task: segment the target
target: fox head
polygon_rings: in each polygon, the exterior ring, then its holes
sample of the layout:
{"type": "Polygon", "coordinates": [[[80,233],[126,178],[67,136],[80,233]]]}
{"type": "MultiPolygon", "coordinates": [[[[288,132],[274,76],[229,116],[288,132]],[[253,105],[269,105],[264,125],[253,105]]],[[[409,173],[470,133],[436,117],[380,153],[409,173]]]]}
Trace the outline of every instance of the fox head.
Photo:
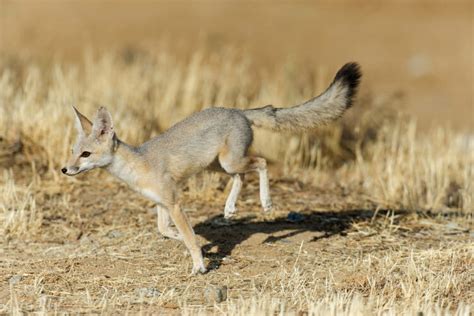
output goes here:
{"type": "Polygon", "coordinates": [[[93,123],[83,115],[73,106],[75,117],[75,124],[77,131],[77,138],[72,150],[71,156],[66,166],[61,169],[61,172],[69,176],[73,176],[85,171],[101,167],[105,167],[112,162],[115,144],[115,135],[111,116],[105,107],[100,107],[97,112],[96,116],[93,123]]]}

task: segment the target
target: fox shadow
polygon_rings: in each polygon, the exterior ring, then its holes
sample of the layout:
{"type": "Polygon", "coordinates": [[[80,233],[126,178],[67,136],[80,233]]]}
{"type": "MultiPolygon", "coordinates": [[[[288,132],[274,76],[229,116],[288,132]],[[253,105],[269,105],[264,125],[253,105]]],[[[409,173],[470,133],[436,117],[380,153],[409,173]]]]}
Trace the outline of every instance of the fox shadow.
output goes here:
{"type": "MultiPolygon", "coordinates": [[[[299,214],[295,221],[289,216],[278,217],[268,221],[264,221],[254,222],[255,216],[250,216],[230,221],[227,224],[221,215],[217,215],[197,224],[194,228],[197,234],[207,239],[209,243],[205,244],[202,249],[206,257],[210,259],[209,269],[212,270],[219,268],[224,258],[229,255],[235,247],[256,233],[264,233],[269,235],[262,243],[268,243],[285,242],[286,238],[292,237],[305,232],[316,232],[323,233],[310,239],[309,242],[313,242],[336,235],[347,236],[346,230],[350,228],[353,223],[368,221],[372,220],[376,216],[383,216],[394,211],[380,210],[376,212],[373,210],[346,210],[344,211],[312,211],[299,214]],[[212,247],[217,247],[217,253],[208,253],[212,247]],[[272,235],[282,231],[290,231],[282,235],[276,236],[272,235]]],[[[400,210],[394,212],[400,218],[407,214],[407,211],[400,210]]]]}

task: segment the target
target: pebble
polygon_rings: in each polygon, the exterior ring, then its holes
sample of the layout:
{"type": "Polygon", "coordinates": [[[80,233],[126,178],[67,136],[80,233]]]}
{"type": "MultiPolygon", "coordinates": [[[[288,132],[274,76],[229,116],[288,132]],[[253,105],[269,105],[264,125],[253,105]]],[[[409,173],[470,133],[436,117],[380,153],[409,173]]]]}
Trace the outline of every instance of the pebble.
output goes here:
{"type": "Polygon", "coordinates": [[[135,291],[138,296],[149,297],[157,297],[161,295],[161,292],[157,289],[153,287],[145,287],[143,288],[139,288],[135,290],[135,291]]]}
{"type": "Polygon", "coordinates": [[[22,276],[20,275],[12,275],[14,276],[10,277],[9,282],[10,285],[14,285],[18,283],[22,280],[22,276]]]}
{"type": "Polygon", "coordinates": [[[112,238],[119,238],[123,236],[124,235],[121,231],[117,230],[112,230],[107,233],[107,237],[112,238]]]}
{"type": "Polygon", "coordinates": [[[226,300],[227,298],[227,287],[225,286],[221,286],[209,285],[205,290],[205,297],[208,303],[220,303],[226,300]]]}
{"type": "Polygon", "coordinates": [[[211,223],[211,226],[216,227],[231,226],[235,224],[235,221],[231,220],[232,219],[227,219],[223,217],[220,217],[213,219],[211,223]]]}

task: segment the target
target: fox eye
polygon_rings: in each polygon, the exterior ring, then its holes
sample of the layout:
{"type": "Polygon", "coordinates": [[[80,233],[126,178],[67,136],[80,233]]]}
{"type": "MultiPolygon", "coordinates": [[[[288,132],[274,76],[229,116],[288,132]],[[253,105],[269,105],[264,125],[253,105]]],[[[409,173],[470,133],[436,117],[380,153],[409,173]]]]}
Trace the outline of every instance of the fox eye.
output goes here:
{"type": "Polygon", "coordinates": [[[80,157],[84,157],[85,158],[90,156],[91,154],[91,152],[85,151],[81,153],[80,157]]]}

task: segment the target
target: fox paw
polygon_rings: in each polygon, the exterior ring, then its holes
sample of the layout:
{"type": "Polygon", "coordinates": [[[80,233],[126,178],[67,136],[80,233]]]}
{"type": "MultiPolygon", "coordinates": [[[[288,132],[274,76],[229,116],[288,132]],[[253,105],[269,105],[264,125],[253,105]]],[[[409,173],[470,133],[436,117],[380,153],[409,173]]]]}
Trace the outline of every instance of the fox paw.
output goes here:
{"type": "Polygon", "coordinates": [[[272,201],[270,200],[266,200],[268,201],[263,201],[262,203],[263,211],[266,213],[268,213],[272,211],[273,207],[272,201]]]}
{"type": "Polygon", "coordinates": [[[170,229],[170,230],[164,232],[160,232],[163,237],[176,240],[181,241],[183,240],[182,236],[176,231],[170,229]]]}
{"type": "Polygon", "coordinates": [[[200,265],[198,266],[193,266],[193,268],[191,274],[193,276],[200,274],[204,274],[208,271],[207,270],[204,266],[205,265],[200,265]]]}
{"type": "Polygon", "coordinates": [[[234,207],[232,208],[228,207],[227,209],[227,206],[224,210],[224,217],[225,219],[229,219],[233,217],[237,213],[237,209],[234,207]]]}

